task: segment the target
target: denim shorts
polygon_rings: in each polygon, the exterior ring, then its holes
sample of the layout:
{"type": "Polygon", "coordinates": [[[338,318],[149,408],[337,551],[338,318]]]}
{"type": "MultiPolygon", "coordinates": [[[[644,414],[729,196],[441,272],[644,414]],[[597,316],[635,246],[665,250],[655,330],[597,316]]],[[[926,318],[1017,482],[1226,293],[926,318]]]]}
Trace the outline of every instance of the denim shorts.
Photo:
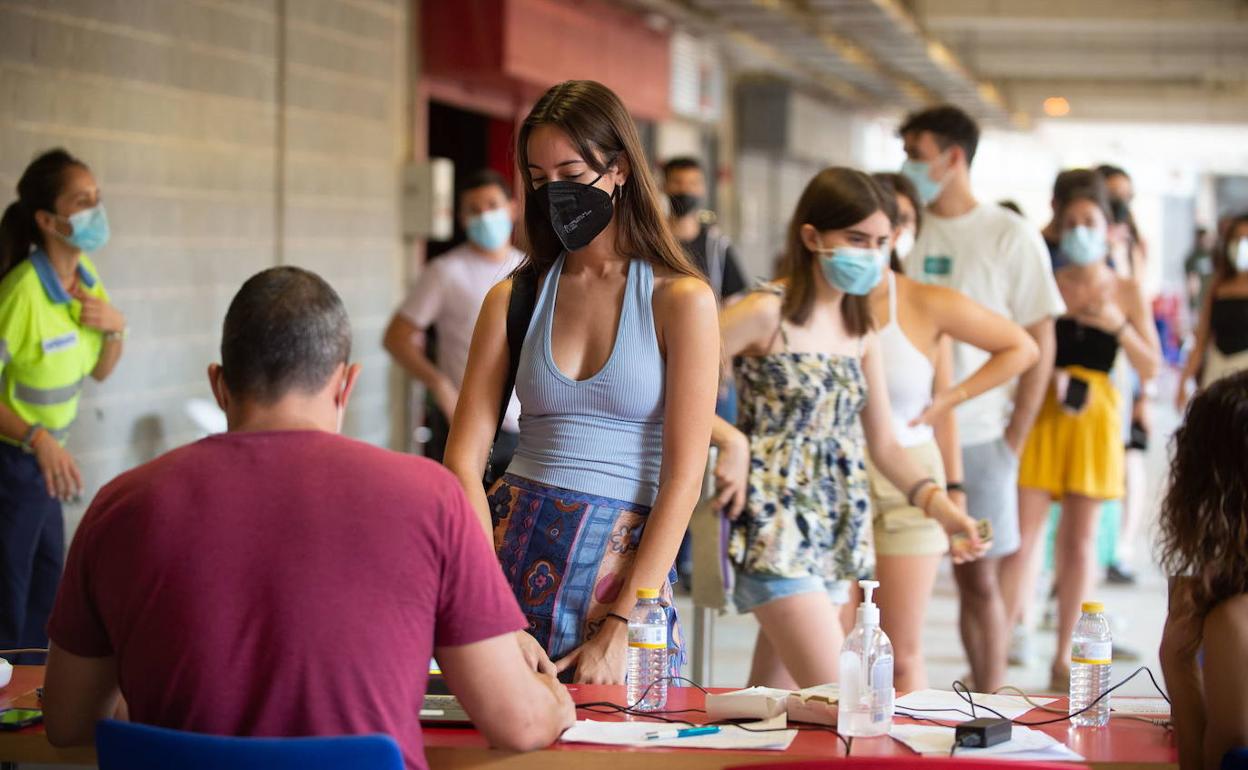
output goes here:
{"type": "Polygon", "coordinates": [[[802,594],[826,592],[834,606],[848,604],[851,582],[846,579],[827,579],[815,576],[785,577],[745,572],[738,569],[733,595],[734,603],[739,613],[751,612],[757,607],[775,600],[802,594]]]}
{"type": "Polygon", "coordinates": [[[985,558],[1001,558],[1016,552],[1020,546],[1020,537],[1017,489],[1018,485],[1019,459],[1002,438],[986,443],[962,447],[964,482],[969,514],[973,519],[990,521],[993,533],[992,545],[984,555],[985,558]]]}

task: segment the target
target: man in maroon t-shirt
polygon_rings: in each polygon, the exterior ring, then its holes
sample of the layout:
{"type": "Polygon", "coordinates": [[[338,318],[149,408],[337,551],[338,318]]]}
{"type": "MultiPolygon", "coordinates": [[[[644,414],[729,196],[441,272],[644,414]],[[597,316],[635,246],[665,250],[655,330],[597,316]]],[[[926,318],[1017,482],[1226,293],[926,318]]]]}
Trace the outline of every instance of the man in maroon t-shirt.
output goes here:
{"type": "Polygon", "coordinates": [[[228,419],[230,431],[183,447],[119,477],[99,492],[76,532],[52,619],[44,706],[48,737],[56,746],[91,743],[96,720],[116,713],[121,698],[135,722],[212,734],[255,736],[325,735],[384,732],[399,740],[408,768],[425,768],[419,716],[431,655],[436,654],[450,688],[494,746],[525,750],[547,745],[576,719],[569,695],[554,679],[527,666],[515,634],[525,623],[469,504],[452,474],[432,462],[359,443],[336,435],[360,366],[348,364],[351,329],[340,298],[318,275],[285,266],[264,271],[245,283],[225,316],[220,364],[209,367],[211,386],[228,419]]]}

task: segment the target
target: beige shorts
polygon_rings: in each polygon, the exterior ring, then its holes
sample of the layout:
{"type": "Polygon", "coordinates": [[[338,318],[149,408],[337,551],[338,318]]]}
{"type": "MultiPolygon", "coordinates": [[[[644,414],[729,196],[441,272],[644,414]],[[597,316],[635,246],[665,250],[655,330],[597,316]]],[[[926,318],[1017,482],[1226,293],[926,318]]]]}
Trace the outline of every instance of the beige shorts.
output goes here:
{"type": "MultiPolygon", "coordinates": [[[[905,492],[898,489],[868,460],[869,483],[873,509],[873,536],[876,555],[895,556],[933,555],[947,552],[949,544],[947,536],[939,524],[907,501],[905,492]]],[[[912,460],[917,464],[943,488],[946,478],[939,450],[934,441],[906,449],[912,460]]]]}

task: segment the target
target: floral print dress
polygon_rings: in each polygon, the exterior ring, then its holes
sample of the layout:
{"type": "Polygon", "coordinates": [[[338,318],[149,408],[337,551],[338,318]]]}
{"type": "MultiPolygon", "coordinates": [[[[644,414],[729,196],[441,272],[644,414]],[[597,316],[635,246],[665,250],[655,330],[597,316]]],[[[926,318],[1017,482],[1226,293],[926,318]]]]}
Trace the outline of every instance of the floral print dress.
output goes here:
{"type": "MultiPolygon", "coordinates": [[[[789,352],[787,336],[779,328],[784,350],[763,356],[739,358],[734,364],[739,394],[739,428],[749,437],[751,457],[745,511],[732,525],[728,553],[737,568],[747,573],[784,577],[816,576],[829,580],[854,580],[873,576],[874,558],[867,530],[870,523],[870,500],[865,458],[865,436],[858,417],[866,402],[866,384],[860,356],[789,352]]],[[[757,290],[783,294],[783,287],[765,283],[757,290]]]]}

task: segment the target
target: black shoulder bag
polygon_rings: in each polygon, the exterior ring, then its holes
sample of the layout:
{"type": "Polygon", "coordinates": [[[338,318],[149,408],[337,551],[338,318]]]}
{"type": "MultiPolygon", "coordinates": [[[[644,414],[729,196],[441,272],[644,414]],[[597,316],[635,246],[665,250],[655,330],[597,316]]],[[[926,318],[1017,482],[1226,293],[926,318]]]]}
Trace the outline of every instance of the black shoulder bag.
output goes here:
{"type": "Polygon", "coordinates": [[[537,294],[538,276],[535,270],[527,269],[513,275],[511,292],[508,304],[506,323],[506,333],[509,356],[507,377],[501,395],[496,429],[483,481],[488,489],[494,480],[490,476],[490,468],[493,457],[494,447],[499,438],[515,385],[522,347],[535,309],[537,294]]]}

